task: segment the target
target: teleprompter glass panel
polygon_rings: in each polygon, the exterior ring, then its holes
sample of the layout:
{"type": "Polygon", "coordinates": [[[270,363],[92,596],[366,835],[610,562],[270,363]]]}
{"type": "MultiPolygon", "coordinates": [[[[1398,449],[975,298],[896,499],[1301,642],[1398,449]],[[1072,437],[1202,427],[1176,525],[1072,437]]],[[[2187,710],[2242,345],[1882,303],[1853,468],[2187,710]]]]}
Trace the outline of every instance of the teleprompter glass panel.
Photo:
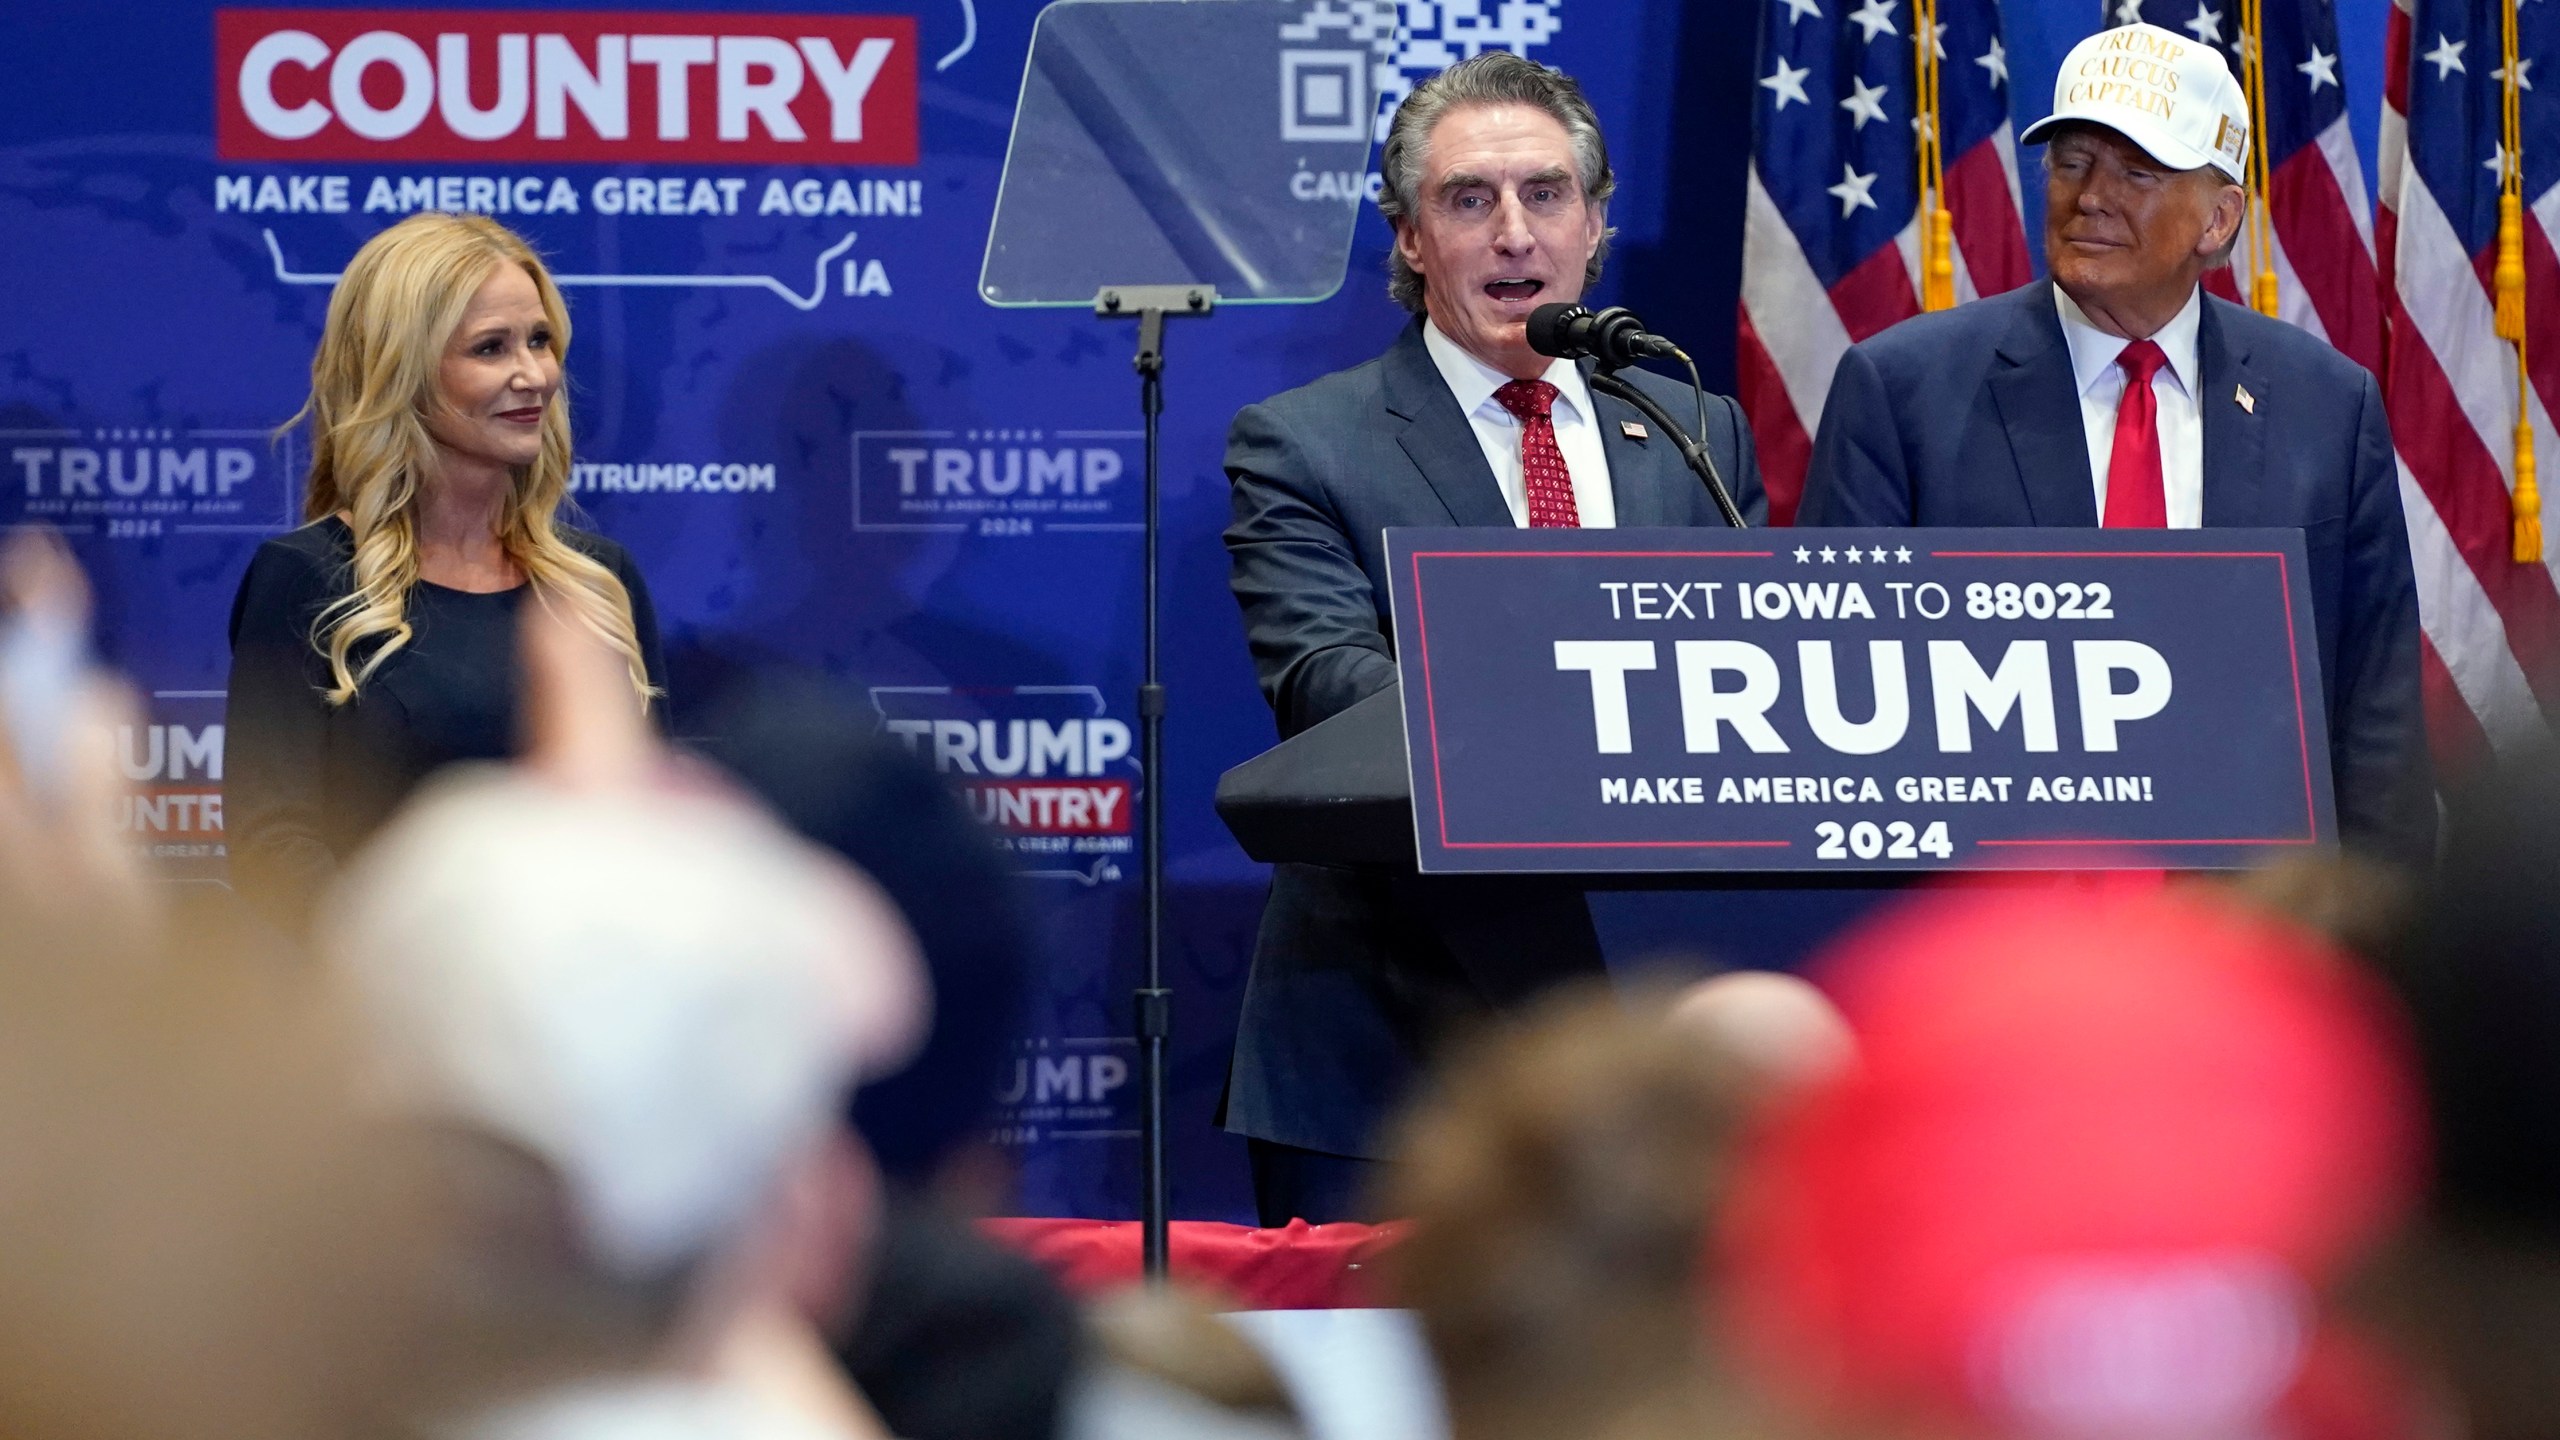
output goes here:
{"type": "Polygon", "coordinates": [[[1374,79],[1397,39],[1394,4],[1312,0],[1057,0],[1036,22],[980,283],[981,298],[1000,306],[1090,306],[1103,286],[1215,285],[1221,303],[1310,303],[1330,297],[1343,281],[1379,112],[1374,79]]]}

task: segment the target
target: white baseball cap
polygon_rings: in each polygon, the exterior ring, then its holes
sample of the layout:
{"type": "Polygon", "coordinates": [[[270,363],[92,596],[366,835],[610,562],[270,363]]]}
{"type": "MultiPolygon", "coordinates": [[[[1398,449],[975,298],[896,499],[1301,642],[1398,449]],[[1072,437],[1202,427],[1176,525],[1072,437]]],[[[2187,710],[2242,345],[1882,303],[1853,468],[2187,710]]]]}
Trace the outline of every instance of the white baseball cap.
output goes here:
{"type": "Polygon", "coordinates": [[[2250,139],[2246,95],[2218,50],[2189,37],[2150,24],[2132,24],[2100,31],[2077,44],[2065,57],[2056,80],[2052,114],[2030,126],[2019,139],[2026,144],[2042,143],[2062,124],[2077,121],[2101,125],[2121,133],[2160,163],[2184,171],[2211,165],[2235,182],[2242,184],[2250,139]]]}
{"type": "Polygon", "coordinates": [[[898,1067],[920,1037],[927,1001],[915,945],[893,905],[860,873],[799,840],[737,797],[696,788],[571,792],[517,771],[459,768],[429,783],[343,874],[320,915],[321,946],[361,1016],[377,1101],[390,1113],[464,1121],[529,1148],[560,1176],[591,1258],[609,1273],[647,1280],[721,1242],[765,1202],[785,1161],[836,1123],[852,1084],[898,1067]]]}

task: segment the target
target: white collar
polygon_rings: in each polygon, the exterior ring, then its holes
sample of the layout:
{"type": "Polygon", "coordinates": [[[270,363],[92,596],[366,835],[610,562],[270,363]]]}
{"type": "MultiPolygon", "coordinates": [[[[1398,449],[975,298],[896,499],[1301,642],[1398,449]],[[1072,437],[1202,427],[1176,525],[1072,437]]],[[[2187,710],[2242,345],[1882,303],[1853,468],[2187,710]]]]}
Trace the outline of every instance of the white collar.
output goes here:
{"type": "MultiPolygon", "coordinates": [[[[2077,393],[2085,395],[2102,379],[2115,370],[2118,357],[2131,341],[2098,329],[2058,283],[2051,288],[2072,360],[2077,393]]],[[[2176,315],[2151,337],[2165,353],[2168,368],[2188,396],[2199,394],[2198,353],[2202,290],[2199,286],[2176,315]]]]}
{"type": "MultiPolygon", "coordinates": [[[[1423,336],[1428,352],[1463,413],[1472,417],[1489,403],[1507,419],[1510,412],[1493,399],[1495,392],[1513,379],[1463,349],[1426,319],[1423,336]]],[[[1580,365],[1569,359],[1555,358],[1540,378],[1557,387],[1561,403],[1570,405],[1580,418],[1594,420],[1594,413],[1580,365]]]]}

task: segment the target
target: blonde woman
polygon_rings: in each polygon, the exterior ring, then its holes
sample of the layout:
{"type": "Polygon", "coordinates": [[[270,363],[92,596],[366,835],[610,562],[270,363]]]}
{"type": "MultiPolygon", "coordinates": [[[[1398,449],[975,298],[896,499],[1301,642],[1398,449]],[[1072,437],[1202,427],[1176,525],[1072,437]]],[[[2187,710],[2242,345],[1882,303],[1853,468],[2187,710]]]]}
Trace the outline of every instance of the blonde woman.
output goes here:
{"type": "Polygon", "coordinates": [[[635,705],[648,706],[664,687],[657,621],[639,572],[620,545],[557,522],[569,478],[571,437],[562,366],[570,331],[562,299],[541,261],[518,236],[483,216],[425,213],[380,233],[353,258],[332,297],[305,407],[313,448],[301,528],[260,546],[235,597],[226,742],[226,825],[233,885],[275,920],[298,930],[313,894],[427,773],[450,762],[507,755],[516,737],[518,620],[526,604],[549,606],[600,637],[626,663],[635,705]]]}

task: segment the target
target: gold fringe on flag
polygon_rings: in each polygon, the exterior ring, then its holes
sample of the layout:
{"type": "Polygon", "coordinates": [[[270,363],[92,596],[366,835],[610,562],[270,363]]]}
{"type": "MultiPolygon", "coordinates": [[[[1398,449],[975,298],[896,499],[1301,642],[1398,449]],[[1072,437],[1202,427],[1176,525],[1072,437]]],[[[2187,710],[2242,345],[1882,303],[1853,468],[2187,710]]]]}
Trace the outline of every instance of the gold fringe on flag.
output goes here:
{"type": "Polygon", "coordinates": [[[2267,96],[2262,0],[2242,0],[2241,39],[2244,90],[2250,121],[2249,195],[2246,206],[2251,268],[2250,305],[2268,317],[2277,317],[2280,306],[2279,283],[2273,267],[2272,219],[2268,209],[2269,168],[2265,138],[2267,134],[2267,96]]]}
{"type": "Polygon", "coordinates": [[[2515,484],[2512,498],[2513,560],[2520,564],[2541,562],[2543,550],[2542,529],[2532,427],[2529,418],[2520,420],[2515,429],[2515,484]]]}
{"type": "Polygon", "coordinates": [[[2541,507],[2537,480],[2531,412],[2531,383],[2527,355],[2527,302],[2523,247],[2523,164],[2520,104],[2522,73],[2519,63],[2517,0],[2505,0],[2502,10],[2502,126],[2504,138],[2497,254],[2494,271],[2494,331],[2514,345],[2519,415],[2514,429],[2513,486],[2511,497],[2512,560],[2520,564],[2540,564],[2543,554],[2541,507]]]}
{"type": "Polygon", "coordinates": [[[1945,201],[1936,14],[1938,0],[1914,0],[1915,114],[1917,118],[1918,208],[1921,261],[1921,304],[1924,311],[1947,310],[1955,305],[1952,223],[1945,201]]]}

